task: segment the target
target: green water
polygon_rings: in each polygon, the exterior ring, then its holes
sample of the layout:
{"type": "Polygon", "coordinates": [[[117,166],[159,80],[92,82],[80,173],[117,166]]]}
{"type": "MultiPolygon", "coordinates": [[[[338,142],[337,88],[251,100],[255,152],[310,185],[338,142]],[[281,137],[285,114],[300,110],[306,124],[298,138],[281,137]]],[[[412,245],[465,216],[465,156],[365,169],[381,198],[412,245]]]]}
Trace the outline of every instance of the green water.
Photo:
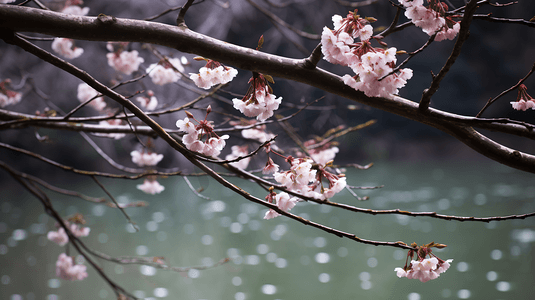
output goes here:
{"type": "MultiPolygon", "coordinates": [[[[54,194],[52,198],[59,212],[65,216],[78,212],[85,214],[91,234],[83,239],[89,247],[113,256],[127,255],[162,256],[169,265],[182,267],[208,265],[227,257],[234,259],[225,265],[202,271],[175,272],[159,270],[139,265],[120,265],[96,259],[111,278],[138,297],[153,299],[483,299],[530,299],[535,292],[534,267],[535,218],[489,223],[452,221],[391,215],[375,216],[358,214],[309,203],[299,203],[291,212],[308,219],[372,240],[426,243],[433,241],[446,244],[448,248],[433,251],[442,259],[454,259],[450,269],[435,280],[425,283],[396,277],[394,268],[404,266],[406,252],[390,247],[375,247],[336,237],[282,217],[263,221],[264,208],[249,202],[205,179],[190,178],[196,188],[203,186],[209,200],[198,197],[189,189],[182,178],[161,179],[167,190],[156,196],[147,196],[135,189],[137,182],[102,180],[120,202],[146,200],[150,206],[143,208],[130,208],[126,210],[141,229],[135,234],[118,210],[54,194]]],[[[464,163],[389,164],[378,163],[369,170],[348,172],[348,184],[360,186],[386,185],[382,189],[358,191],[359,196],[370,196],[369,201],[358,201],[346,192],[332,200],[365,208],[382,209],[398,208],[413,211],[436,211],[440,213],[479,217],[527,213],[535,210],[535,193],[534,176],[494,164],[484,166],[464,163]]],[[[55,261],[64,248],[46,240],[46,232],[54,229],[54,221],[43,213],[41,204],[17,186],[4,188],[0,212],[0,299],[114,299],[114,293],[89,265],[87,278],[80,282],[70,282],[57,279],[55,275],[55,261]]],[[[234,179],[243,188],[261,198],[266,193],[248,183],[234,179]]],[[[78,186],[81,191],[94,196],[102,195],[95,186],[78,186]]]]}

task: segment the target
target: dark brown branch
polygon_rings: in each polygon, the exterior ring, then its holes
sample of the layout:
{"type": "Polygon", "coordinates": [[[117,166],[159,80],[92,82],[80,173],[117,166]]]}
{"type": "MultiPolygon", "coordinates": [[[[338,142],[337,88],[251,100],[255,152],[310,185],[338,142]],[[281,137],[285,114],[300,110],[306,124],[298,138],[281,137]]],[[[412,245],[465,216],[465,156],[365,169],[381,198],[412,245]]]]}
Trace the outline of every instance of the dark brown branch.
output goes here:
{"type": "Polygon", "coordinates": [[[190,6],[192,5],[195,0],[187,0],[187,1],[182,8],[181,8],[176,20],[177,26],[185,28],[187,28],[187,27],[184,20],[185,15],[190,6]]]}
{"type": "Polygon", "coordinates": [[[476,116],[476,117],[480,117],[483,112],[492,104],[497,100],[503,96],[516,89],[535,71],[535,62],[532,67],[526,76],[519,81],[519,82],[510,88],[504,91],[494,98],[493,99],[489,99],[485,105],[481,110],[476,116]]]}
{"type": "MultiPolygon", "coordinates": [[[[226,43],[179,27],[156,23],[118,18],[111,24],[103,24],[93,17],[78,17],[31,8],[6,5],[0,7],[0,28],[4,29],[2,35],[3,40],[10,40],[10,33],[4,30],[35,32],[77,39],[108,41],[125,41],[150,43],[164,46],[210,58],[241,69],[259,72],[304,83],[343,97],[432,126],[448,133],[447,127],[455,128],[466,134],[462,126],[453,121],[461,122],[471,118],[452,114],[429,108],[425,114],[419,113],[418,105],[411,101],[398,97],[392,99],[378,98],[370,98],[344,84],[340,77],[319,68],[305,68],[304,59],[293,59],[272,55],[226,43]]],[[[509,152],[504,150],[500,155],[493,155],[495,160],[511,167],[530,172],[535,173],[535,157],[524,153],[521,160],[512,160],[509,152]]],[[[463,136],[456,134],[457,138],[481,154],[488,155],[487,143],[468,142],[472,135],[463,136]]],[[[154,128],[159,128],[151,121],[145,122],[149,118],[143,113],[141,120],[154,128]]],[[[124,97],[109,94],[114,100],[124,102],[124,97]]],[[[92,81],[86,74],[75,71],[86,81],[92,81]]],[[[92,84],[100,92],[105,90],[103,86],[92,84]]],[[[526,134],[530,134],[526,129],[526,134]]]]}
{"type": "Polygon", "coordinates": [[[425,89],[422,95],[419,106],[419,110],[422,112],[426,111],[429,107],[432,95],[437,91],[439,87],[441,82],[449,71],[455,62],[457,58],[461,53],[461,50],[464,43],[468,38],[469,34],[469,29],[472,19],[472,17],[476,10],[478,6],[476,0],[471,0],[466,7],[465,12],[460,25],[461,27],[459,31],[457,39],[451,54],[445,64],[437,75],[433,77],[432,83],[429,88],[425,89]]]}

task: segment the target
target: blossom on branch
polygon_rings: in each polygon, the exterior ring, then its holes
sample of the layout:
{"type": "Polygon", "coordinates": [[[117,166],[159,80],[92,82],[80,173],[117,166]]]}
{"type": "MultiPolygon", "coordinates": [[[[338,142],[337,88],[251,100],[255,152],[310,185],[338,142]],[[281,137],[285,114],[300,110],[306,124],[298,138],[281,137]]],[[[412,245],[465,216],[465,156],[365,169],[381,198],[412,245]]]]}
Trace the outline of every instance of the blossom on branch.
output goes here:
{"type": "Polygon", "coordinates": [[[130,153],[132,157],[132,161],[137,165],[141,167],[146,166],[154,166],[160,162],[163,158],[163,154],[159,154],[152,152],[145,152],[143,149],[140,153],[140,151],[135,150],[130,153]]]}
{"type": "Polygon", "coordinates": [[[430,252],[432,252],[431,248],[434,247],[441,248],[446,247],[446,245],[440,244],[435,244],[433,241],[432,243],[418,247],[415,242],[411,245],[418,248],[415,250],[409,250],[407,258],[413,257],[416,252],[417,260],[411,260],[409,265],[405,264],[404,268],[395,268],[394,270],[399,278],[405,277],[409,279],[417,279],[424,282],[438,278],[440,274],[448,270],[453,259],[449,259],[445,261],[439,258],[435,255],[430,252]],[[431,258],[426,258],[427,255],[431,258]]]}
{"type": "Polygon", "coordinates": [[[181,73],[185,70],[181,63],[181,60],[177,58],[166,58],[155,64],[151,64],[146,70],[149,75],[154,83],[158,85],[164,85],[168,83],[176,82],[182,77],[181,73]]]}
{"type": "Polygon", "coordinates": [[[207,62],[205,66],[199,69],[199,73],[197,74],[190,73],[190,79],[193,80],[196,85],[197,86],[204,89],[208,89],[213,86],[219,84],[225,84],[229,82],[238,74],[237,70],[231,67],[224,66],[219,62],[202,58],[194,58],[197,60],[206,60],[207,62]]]}
{"type": "MultiPolygon", "coordinates": [[[[224,160],[233,160],[239,157],[241,157],[245,156],[249,154],[247,150],[247,145],[243,146],[242,146],[235,145],[231,147],[232,153],[226,156],[224,160]]],[[[251,159],[251,157],[247,157],[238,161],[230,163],[229,164],[237,168],[245,170],[248,166],[251,159]]]]}
{"type": "Polygon", "coordinates": [[[21,101],[22,95],[21,93],[13,91],[7,88],[8,85],[10,85],[11,81],[10,79],[6,79],[0,82],[0,107],[4,107],[8,105],[13,105],[18,103],[21,101]]]}
{"type": "MultiPolygon", "coordinates": [[[[51,240],[60,246],[64,246],[69,240],[68,236],[63,227],[59,227],[57,231],[49,231],[47,234],[47,239],[51,240]]],[[[75,222],[71,223],[68,221],[64,221],[65,224],[74,236],[79,237],[84,237],[89,235],[90,231],[90,227],[83,227],[75,222]]],[[[60,225],[55,225],[58,226],[60,225]]]]}
{"type": "Polygon", "coordinates": [[[264,121],[273,115],[274,110],[278,109],[283,97],[276,98],[276,96],[272,94],[273,90],[268,84],[268,80],[272,83],[275,81],[269,76],[254,72],[253,71],[253,76],[249,81],[250,85],[249,89],[243,98],[241,99],[236,98],[232,99],[234,107],[248,117],[255,117],[260,121],[264,121]]]}
{"type": "Polygon", "coordinates": [[[527,92],[527,88],[524,84],[520,84],[518,88],[519,92],[518,90],[517,100],[513,102],[510,102],[513,108],[512,109],[525,111],[530,108],[535,111],[535,99],[530,96],[527,92]]]}
{"type": "Polygon", "coordinates": [[[166,188],[159,183],[159,182],[154,179],[148,179],[148,178],[144,180],[143,184],[135,186],[138,187],[136,188],[148,194],[152,194],[153,195],[161,193],[161,192],[166,188]]]}
{"type": "Polygon", "coordinates": [[[83,8],[78,5],[83,5],[83,1],[81,0],[67,0],[65,4],[65,7],[60,11],[63,13],[67,14],[71,14],[80,16],[84,16],[87,15],[90,9],[89,7],[85,7],[83,8]]]}
{"type": "Polygon", "coordinates": [[[450,40],[454,39],[460,30],[460,23],[453,20],[451,16],[446,16],[446,12],[448,11],[448,6],[443,2],[436,0],[428,0],[430,6],[426,7],[423,4],[423,0],[397,0],[406,8],[405,12],[405,16],[411,20],[416,26],[422,28],[422,30],[430,36],[434,35],[436,33],[435,41],[450,40]]]}
{"type": "Polygon", "coordinates": [[[117,71],[125,74],[129,75],[138,70],[140,64],[144,62],[144,58],[140,57],[138,51],[135,50],[131,51],[123,51],[122,50],[115,52],[111,53],[107,53],[106,56],[108,60],[108,65],[117,71]]]}
{"type": "MultiPolygon", "coordinates": [[[[86,83],[82,83],[78,85],[77,92],[77,97],[79,101],[83,103],[93,98],[99,94],[98,92],[87,84],[86,83]]],[[[96,110],[99,111],[103,110],[106,106],[106,102],[105,104],[103,97],[99,97],[94,99],[88,104],[96,110]]]]}
{"type": "Polygon", "coordinates": [[[51,46],[54,51],[58,54],[68,59],[73,59],[78,57],[82,55],[84,51],[83,49],[78,47],[74,47],[74,42],[72,39],[64,38],[55,38],[51,46]]]}
{"type": "Polygon", "coordinates": [[[381,97],[392,98],[393,95],[398,93],[398,89],[404,86],[408,79],[412,78],[412,69],[400,69],[399,73],[395,72],[396,56],[396,48],[385,49],[372,47],[370,40],[372,37],[373,28],[368,23],[376,19],[370,18],[363,18],[359,16],[356,10],[349,13],[345,19],[337,15],[333,16],[334,31],[325,27],[322,34],[322,51],[324,55],[324,59],[332,63],[348,66],[355,72],[356,76],[346,75],[343,76],[344,83],[355,89],[363,92],[370,97],[381,97]],[[358,37],[361,41],[355,43],[353,39],[358,37]]]}
{"type": "Polygon", "coordinates": [[[208,121],[207,118],[208,114],[212,111],[211,106],[208,106],[206,116],[205,114],[205,119],[200,121],[196,120],[192,114],[186,111],[187,117],[183,120],[178,120],[175,125],[182,131],[187,133],[182,137],[182,141],[188,150],[204,154],[205,156],[217,157],[226,144],[225,140],[229,138],[229,135],[218,136],[213,130],[212,121],[208,121]],[[199,123],[198,125],[194,125],[190,120],[191,119],[199,123]]]}
{"type": "MultiPolygon", "coordinates": [[[[275,202],[278,208],[283,211],[287,212],[293,208],[297,202],[297,198],[291,197],[287,193],[283,192],[276,194],[271,190],[269,195],[265,198],[271,203],[275,202]]],[[[281,215],[274,210],[270,209],[265,213],[264,219],[271,219],[281,215]]]]}
{"type": "Polygon", "coordinates": [[[149,97],[140,96],[135,99],[141,104],[139,105],[149,111],[154,110],[158,105],[158,101],[156,97],[154,95],[153,91],[149,90],[147,92],[147,96],[149,97]]]}
{"type": "Polygon", "coordinates": [[[61,279],[74,281],[77,280],[82,280],[88,276],[85,265],[78,264],[74,265],[72,257],[68,256],[64,253],[61,253],[58,258],[56,265],[56,276],[60,277],[61,279]]]}

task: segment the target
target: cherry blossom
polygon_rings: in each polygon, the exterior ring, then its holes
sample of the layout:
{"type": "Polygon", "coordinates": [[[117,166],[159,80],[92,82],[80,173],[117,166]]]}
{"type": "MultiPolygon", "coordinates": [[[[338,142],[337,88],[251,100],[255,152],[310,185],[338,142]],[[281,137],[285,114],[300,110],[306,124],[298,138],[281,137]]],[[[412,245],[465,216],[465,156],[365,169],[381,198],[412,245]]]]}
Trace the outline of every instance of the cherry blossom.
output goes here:
{"type": "Polygon", "coordinates": [[[518,93],[517,100],[513,102],[510,102],[513,108],[512,109],[525,111],[530,108],[535,111],[535,99],[530,96],[527,92],[527,88],[524,84],[520,84],[518,88],[519,92],[518,93]]]}
{"type": "Polygon", "coordinates": [[[117,71],[125,74],[129,75],[138,70],[140,64],[144,62],[144,58],[140,57],[138,51],[134,50],[132,51],[122,51],[111,53],[106,54],[108,61],[108,65],[117,71]]]}
{"type": "Polygon", "coordinates": [[[78,280],[82,280],[88,276],[85,265],[78,264],[74,265],[72,257],[68,256],[64,253],[61,253],[58,258],[56,265],[56,276],[57,276],[65,280],[69,280],[73,281],[78,280]]]}
{"type": "MultiPolygon", "coordinates": [[[[48,231],[47,238],[61,246],[64,246],[69,240],[68,236],[63,227],[59,227],[57,231],[48,231]]],[[[64,221],[65,224],[71,232],[71,233],[77,237],[84,237],[89,235],[90,231],[90,227],[83,227],[79,224],[75,223],[72,223],[68,221],[64,221]]],[[[60,225],[55,225],[58,226],[60,225]]]]}
{"type": "Polygon", "coordinates": [[[69,239],[68,236],[65,231],[61,226],[58,230],[59,231],[49,231],[47,235],[47,238],[52,241],[59,245],[59,246],[63,246],[68,243],[69,239]]]}
{"type": "Polygon", "coordinates": [[[237,74],[237,70],[231,67],[224,66],[219,62],[202,58],[196,58],[196,60],[206,60],[207,62],[205,66],[199,69],[199,73],[197,74],[190,73],[190,79],[194,81],[197,86],[204,89],[208,89],[213,86],[219,84],[225,84],[231,81],[237,74]]]}
{"type": "Polygon", "coordinates": [[[397,49],[393,47],[386,49],[372,47],[369,40],[372,36],[373,28],[368,23],[375,20],[372,18],[361,18],[356,11],[349,13],[345,19],[337,15],[333,16],[334,31],[325,27],[322,33],[322,51],[324,55],[324,59],[332,63],[339,64],[351,67],[356,76],[346,75],[343,76],[344,83],[355,89],[363,92],[370,97],[381,97],[392,98],[406,83],[412,76],[412,69],[402,69],[393,73],[396,62],[396,53],[397,49]],[[362,41],[354,43],[353,38],[358,38],[362,41]]]}
{"type": "Polygon", "coordinates": [[[71,14],[80,16],[84,16],[87,15],[90,9],[89,7],[85,7],[83,8],[77,5],[82,5],[84,1],[68,1],[64,4],[67,5],[60,11],[63,13],[67,14],[71,14]]]}
{"type": "Polygon", "coordinates": [[[407,0],[397,0],[406,8],[405,12],[405,16],[411,20],[416,26],[421,28],[426,33],[430,36],[436,33],[435,41],[450,40],[454,39],[460,30],[460,23],[453,20],[451,16],[446,16],[446,12],[448,8],[446,4],[437,0],[429,0],[429,6],[425,7],[422,0],[409,1],[407,0]]]}
{"type": "Polygon", "coordinates": [[[78,57],[82,55],[84,51],[83,49],[78,47],[74,47],[74,42],[72,39],[64,38],[55,38],[53,41],[52,46],[51,46],[54,51],[60,55],[68,59],[73,59],[78,57]]]}
{"type": "Polygon", "coordinates": [[[395,268],[394,270],[399,278],[405,277],[409,279],[417,279],[424,282],[438,278],[440,274],[448,270],[453,259],[449,259],[445,261],[432,254],[431,247],[442,248],[447,245],[431,243],[418,247],[416,243],[414,243],[410,246],[416,247],[418,250],[410,250],[406,258],[413,257],[415,253],[418,260],[411,260],[410,264],[406,263],[403,268],[395,268]],[[425,257],[429,256],[429,258],[425,257]]]}
{"type": "MultiPolygon", "coordinates": [[[[269,195],[265,198],[270,202],[275,201],[278,208],[283,211],[287,212],[292,209],[296,204],[298,199],[294,197],[290,197],[290,195],[284,192],[275,195],[275,193],[271,190],[269,195]]],[[[274,210],[270,208],[266,213],[264,217],[264,219],[271,219],[281,215],[274,210]]]]}
{"type": "Polygon", "coordinates": [[[253,72],[253,76],[249,81],[251,86],[245,96],[241,99],[236,98],[232,99],[234,107],[248,117],[255,117],[260,121],[264,121],[273,115],[274,110],[278,109],[283,97],[276,98],[276,96],[272,94],[272,90],[267,81],[269,80],[273,82],[272,78],[259,73],[253,72]]]}
{"type": "Polygon", "coordinates": [[[151,111],[155,109],[158,105],[158,101],[156,97],[154,95],[153,91],[149,90],[147,92],[147,96],[149,97],[140,96],[136,98],[136,101],[138,101],[142,107],[149,111],[151,111]]]}
{"type": "MultiPolygon", "coordinates": [[[[239,157],[242,157],[248,155],[247,146],[241,146],[235,145],[231,147],[232,153],[226,156],[224,160],[233,160],[239,157]]],[[[230,163],[229,164],[237,168],[245,170],[248,166],[251,159],[251,157],[247,157],[238,161],[230,163]]]]}
{"type": "Polygon", "coordinates": [[[21,93],[13,91],[7,88],[8,84],[9,86],[11,82],[10,78],[0,82],[0,107],[4,107],[8,105],[13,105],[18,103],[21,101],[22,95],[21,93]]]}
{"type": "Polygon", "coordinates": [[[168,59],[163,59],[159,62],[155,64],[151,64],[146,70],[149,75],[154,83],[158,85],[164,85],[168,83],[176,82],[182,77],[181,73],[185,70],[181,63],[181,60],[177,58],[166,58],[168,59]]]}
{"type": "Polygon", "coordinates": [[[163,154],[159,154],[152,152],[145,152],[143,149],[140,153],[140,151],[135,150],[130,153],[132,157],[132,161],[136,164],[141,167],[146,166],[154,166],[160,162],[163,158],[163,154]]]}
{"type": "Polygon", "coordinates": [[[279,165],[275,164],[272,159],[268,157],[268,160],[265,167],[263,168],[262,172],[264,175],[277,173],[279,170],[279,165]]]}
{"type": "Polygon", "coordinates": [[[187,133],[182,137],[182,141],[188,150],[204,154],[205,156],[217,157],[226,144],[225,140],[230,137],[227,135],[218,136],[213,130],[212,121],[207,121],[208,114],[212,111],[211,106],[208,106],[205,119],[200,121],[196,120],[192,114],[186,111],[187,117],[183,120],[178,120],[175,125],[182,131],[187,133]],[[194,125],[189,119],[196,121],[199,125],[194,125]]]}
{"type": "Polygon", "coordinates": [[[5,4],[14,2],[17,0],[0,0],[0,4],[1,3],[5,4]]]}
{"type": "Polygon", "coordinates": [[[136,188],[148,194],[152,194],[153,195],[161,193],[165,188],[165,187],[161,185],[158,181],[149,179],[145,179],[143,183],[143,184],[135,186],[138,187],[136,188]]]}
{"type": "MultiPolygon", "coordinates": [[[[77,92],[77,97],[79,101],[83,103],[89,100],[98,95],[98,92],[91,87],[87,84],[86,83],[82,83],[78,85],[77,92]]],[[[98,111],[99,111],[103,110],[106,106],[106,102],[105,104],[103,97],[99,97],[94,99],[88,104],[92,107],[98,111]]]]}

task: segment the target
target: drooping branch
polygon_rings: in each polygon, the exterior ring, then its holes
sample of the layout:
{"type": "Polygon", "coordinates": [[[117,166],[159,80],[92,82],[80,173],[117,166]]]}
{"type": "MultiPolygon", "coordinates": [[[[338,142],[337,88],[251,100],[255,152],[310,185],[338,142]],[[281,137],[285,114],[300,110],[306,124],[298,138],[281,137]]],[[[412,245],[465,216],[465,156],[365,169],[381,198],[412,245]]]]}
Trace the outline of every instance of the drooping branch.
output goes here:
{"type": "MultiPolygon", "coordinates": [[[[231,44],[199,34],[185,28],[144,21],[116,18],[104,22],[97,17],[86,17],[74,16],[31,8],[2,5],[0,9],[0,24],[2,38],[9,42],[13,32],[34,32],[77,39],[100,41],[125,41],[149,43],[165,46],[184,52],[200,55],[246,70],[258,72],[307,84],[354,101],[411,119],[431,126],[451,134],[478,152],[508,166],[529,172],[535,173],[535,156],[519,152],[519,157],[512,155],[514,150],[504,147],[494,147],[495,142],[490,143],[473,140],[477,135],[471,134],[470,126],[462,122],[482,121],[474,118],[453,114],[430,108],[424,113],[419,112],[417,103],[400,97],[387,98],[370,98],[344,84],[341,77],[319,68],[310,68],[305,59],[292,59],[268,54],[231,44]]],[[[489,123],[480,122],[495,129],[502,128],[507,133],[511,127],[511,132],[520,132],[524,135],[533,135],[533,130],[514,124],[489,123]]],[[[151,127],[159,126],[136,107],[143,117],[134,114],[151,127]]],[[[128,100],[116,93],[111,98],[130,109],[133,104],[124,105],[128,100]]],[[[93,88],[102,93],[104,87],[93,84],[93,88]]],[[[174,143],[169,135],[164,140],[174,143]]],[[[88,75],[82,73],[80,79],[88,75]]]]}

